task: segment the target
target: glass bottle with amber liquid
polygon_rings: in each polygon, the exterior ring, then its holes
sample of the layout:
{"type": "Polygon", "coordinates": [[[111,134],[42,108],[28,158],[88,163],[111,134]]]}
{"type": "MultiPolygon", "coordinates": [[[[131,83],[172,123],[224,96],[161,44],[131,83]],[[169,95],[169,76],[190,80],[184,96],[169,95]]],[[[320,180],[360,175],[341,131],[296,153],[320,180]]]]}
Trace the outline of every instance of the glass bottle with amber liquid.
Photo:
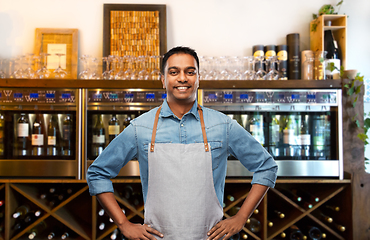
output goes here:
{"type": "Polygon", "coordinates": [[[29,155],[29,147],[30,135],[29,137],[30,129],[29,120],[26,114],[22,112],[18,120],[17,121],[17,154],[15,155],[21,156],[25,156],[29,155]]]}
{"type": "Polygon", "coordinates": [[[64,119],[62,125],[62,155],[65,156],[72,156],[73,152],[74,140],[74,134],[73,121],[70,115],[71,114],[67,114],[64,119]]]}
{"type": "Polygon", "coordinates": [[[95,157],[96,157],[101,154],[105,147],[105,130],[103,120],[103,115],[101,114],[100,113],[97,117],[97,121],[93,129],[92,146],[92,156],[95,157]]]}
{"type": "Polygon", "coordinates": [[[57,156],[58,154],[60,141],[59,132],[59,127],[57,121],[53,118],[56,118],[52,115],[51,114],[49,121],[47,129],[47,149],[46,154],[49,156],[57,156]]]}
{"type": "Polygon", "coordinates": [[[117,114],[112,114],[112,116],[108,123],[109,126],[108,127],[109,143],[116,137],[119,135],[120,131],[120,122],[116,115],[117,114]]]}

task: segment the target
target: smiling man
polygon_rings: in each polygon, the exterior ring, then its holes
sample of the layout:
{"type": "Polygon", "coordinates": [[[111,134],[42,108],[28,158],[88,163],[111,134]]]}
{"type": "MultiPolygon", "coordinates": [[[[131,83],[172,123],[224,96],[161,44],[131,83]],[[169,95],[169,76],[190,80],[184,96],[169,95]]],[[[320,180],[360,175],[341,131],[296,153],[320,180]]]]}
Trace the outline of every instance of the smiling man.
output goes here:
{"type": "Polygon", "coordinates": [[[162,68],[163,72],[162,82],[168,96],[162,105],[138,117],[117,137],[113,140],[88,169],[87,178],[91,195],[96,195],[98,200],[126,237],[130,239],[201,240],[210,239],[227,239],[240,231],[269,188],[275,186],[277,167],[275,162],[262,146],[242,127],[223,113],[200,106],[196,99],[199,82],[199,60],[195,51],[186,47],[175,47],[164,55],[162,68]],[[140,172],[145,208],[144,224],[135,224],[128,221],[114,197],[111,179],[116,176],[124,165],[133,158],[137,158],[140,165],[140,172]],[[227,158],[229,154],[235,156],[249,171],[254,172],[251,189],[237,214],[222,221],[223,213],[222,207],[226,174],[227,158]]]}

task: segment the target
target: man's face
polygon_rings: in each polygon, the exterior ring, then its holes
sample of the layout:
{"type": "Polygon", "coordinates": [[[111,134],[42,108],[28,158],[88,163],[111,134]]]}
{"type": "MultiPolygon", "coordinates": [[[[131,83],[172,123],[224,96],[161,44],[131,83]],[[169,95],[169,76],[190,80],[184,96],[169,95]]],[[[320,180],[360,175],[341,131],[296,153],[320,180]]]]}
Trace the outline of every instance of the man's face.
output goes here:
{"type": "Polygon", "coordinates": [[[179,103],[191,103],[195,101],[196,97],[196,93],[199,86],[199,80],[198,69],[196,64],[196,60],[190,54],[178,53],[180,54],[175,54],[169,57],[167,61],[162,79],[163,87],[165,87],[167,91],[167,102],[175,101],[179,103]]]}

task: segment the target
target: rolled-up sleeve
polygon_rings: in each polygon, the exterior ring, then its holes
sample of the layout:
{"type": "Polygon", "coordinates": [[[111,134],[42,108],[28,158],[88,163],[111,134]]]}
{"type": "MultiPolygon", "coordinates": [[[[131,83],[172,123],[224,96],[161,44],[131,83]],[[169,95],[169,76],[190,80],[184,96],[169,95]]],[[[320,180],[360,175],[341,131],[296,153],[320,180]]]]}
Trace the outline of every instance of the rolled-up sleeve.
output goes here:
{"type": "Polygon", "coordinates": [[[235,157],[251,172],[253,172],[252,184],[259,184],[264,185],[270,187],[274,187],[276,182],[278,167],[274,159],[258,141],[247,131],[234,120],[232,120],[229,126],[229,152],[235,157]]]}
{"type": "Polygon", "coordinates": [[[113,185],[111,179],[117,176],[123,166],[127,164],[127,162],[136,157],[137,151],[137,141],[135,135],[135,130],[133,126],[129,125],[125,130],[120,133],[104,150],[95,160],[88,168],[86,177],[89,188],[90,195],[96,195],[105,192],[113,192],[113,185]]]}

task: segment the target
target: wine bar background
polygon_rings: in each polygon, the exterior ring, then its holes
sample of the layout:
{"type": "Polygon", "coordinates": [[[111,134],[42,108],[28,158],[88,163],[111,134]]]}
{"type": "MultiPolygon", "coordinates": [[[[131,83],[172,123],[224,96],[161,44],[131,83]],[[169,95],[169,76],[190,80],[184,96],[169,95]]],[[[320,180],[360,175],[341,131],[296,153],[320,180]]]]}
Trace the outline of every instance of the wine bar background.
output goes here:
{"type": "MultiPolygon", "coordinates": [[[[356,133],[350,127],[349,116],[345,108],[344,115],[344,158],[346,175],[344,180],[331,179],[297,178],[292,179],[286,178],[278,179],[275,189],[270,190],[259,207],[259,213],[252,215],[261,222],[261,230],[255,234],[246,225],[241,234],[247,233],[249,239],[274,239],[279,237],[282,232],[287,233],[289,228],[293,225],[303,226],[312,225],[319,227],[326,235],[328,239],[363,239],[352,237],[359,230],[358,226],[353,224],[360,220],[366,222],[366,209],[361,213],[356,210],[356,204],[360,204],[356,198],[352,202],[351,193],[360,186],[354,184],[358,177],[354,168],[362,159],[360,155],[353,156],[352,148],[356,146],[356,154],[361,153],[361,143],[357,139],[356,133]],[[303,189],[320,198],[319,202],[310,202],[314,206],[310,209],[294,201],[285,193],[284,189],[298,189],[303,189]],[[320,212],[324,212],[332,217],[335,222],[346,227],[344,232],[339,231],[332,225],[321,219],[320,212]],[[269,214],[280,207],[286,216],[283,220],[271,218],[269,214]],[[339,213],[327,211],[326,205],[340,206],[339,213]],[[267,226],[269,221],[275,224],[271,227],[267,226]]],[[[0,179],[0,198],[5,199],[4,231],[0,235],[0,239],[27,239],[30,230],[41,222],[47,223],[47,229],[51,230],[53,226],[59,226],[70,231],[71,239],[107,239],[116,227],[107,221],[105,230],[99,230],[100,220],[98,214],[100,207],[95,197],[90,197],[85,180],[50,179],[0,179]],[[11,217],[17,207],[27,203],[33,210],[42,210],[42,215],[36,221],[18,231],[14,230],[15,220],[11,217]],[[51,187],[62,188],[62,184],[74,190],[58,204],[51,206],[44,200],[39,198],[44,189],[51,187]]],[[[300,81],[201,81],[200,88],[206,89],[216,88],[223,89],[230,85],[240,89],[261,88],[279,89],[332,88],[341,88],[340,82],[335,80],[329,81],[300,81]]],[[[136,178],[122,178],[113,180],[117,192],[116,197],[122,207],[133,222],[143,222],[143,204],[135,205],[119,195],[119,190],[130,184],[140,193],[140,180],[136,178]]],[[[231,194],[236,199],[231,202],[225,196],[225,217],[231,216],[233,207],[239,206],[246,197],[250,187],[251,178],[227,178],[226,183],[226,195],[231,194]]],[[[80,88],[103,87],[106,81],[86,80],[61,80],[57,81],[43,80],[35,82],[31,80],[19,80],[15,86],[30,87],[62,87],[66,86],[80,88]]],[[[117,89],[127,87],[142,87],[156,89],[161,89],[160,81],[112,81],[112,87],[117,89]]],[[[3,80],[0,86],[10,86],[3,80]]],[[[344,106],[347,106],[348,99],[344,97],[344,106]]],[[[361,108],[361,103],[355,106],[361,108]]],[[[367,201],[360,195],[362,201],[367,201]]]]}

